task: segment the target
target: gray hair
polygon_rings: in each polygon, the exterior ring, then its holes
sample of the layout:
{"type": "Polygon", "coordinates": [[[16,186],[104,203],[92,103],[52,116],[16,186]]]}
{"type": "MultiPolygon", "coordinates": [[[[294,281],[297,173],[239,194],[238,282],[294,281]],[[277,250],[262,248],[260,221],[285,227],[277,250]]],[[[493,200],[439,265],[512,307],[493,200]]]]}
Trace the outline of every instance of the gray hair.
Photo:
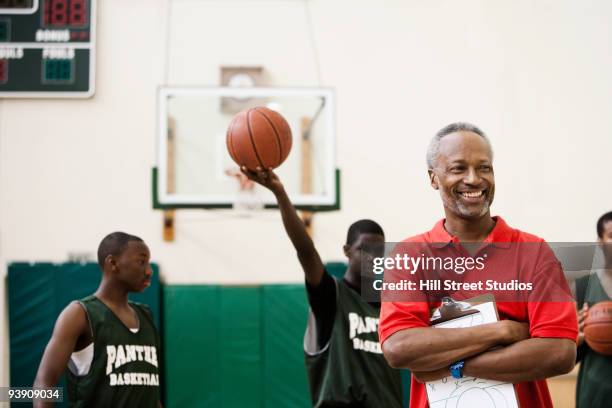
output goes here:
{"type": "Polygon", "coordinates": [[[448,125],[436,133],[430,142],[427,151],[426,158],[428,169],[433,169],[439,150],[440,140],[445,136],[452,133],[463,131],[467,131],[475,133],[481,136],[490,146],[490,141],[484,132],[475,125],[465,122],[456,122],[448,125]]]}

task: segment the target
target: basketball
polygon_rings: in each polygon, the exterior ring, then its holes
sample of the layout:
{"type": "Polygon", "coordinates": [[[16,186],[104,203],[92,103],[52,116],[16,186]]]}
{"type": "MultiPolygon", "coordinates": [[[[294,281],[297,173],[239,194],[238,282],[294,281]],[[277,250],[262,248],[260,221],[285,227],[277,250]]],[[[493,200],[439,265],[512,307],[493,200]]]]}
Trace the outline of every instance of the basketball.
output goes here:
{"type": "Polygon", "coordinates": [[[591,309],[590,307],[584,328],[585,339],[590,348],[598,353],[605,355],[612,355],[612,301],[606,301],[595,304],[591,309]]]}
{"type": "Polygon", "coordinates": [[[244,110],[235,115],[228,127],[226,140],[227,148],[232,159],[240,166],[245,166],[250,170],[255,170],[258,166],[264,169],[275,168],[281,165],[287,157],[291,149],[292,143],[291,130],[286,120],[277,112],[265,107],[257,107],[244,110]]]}

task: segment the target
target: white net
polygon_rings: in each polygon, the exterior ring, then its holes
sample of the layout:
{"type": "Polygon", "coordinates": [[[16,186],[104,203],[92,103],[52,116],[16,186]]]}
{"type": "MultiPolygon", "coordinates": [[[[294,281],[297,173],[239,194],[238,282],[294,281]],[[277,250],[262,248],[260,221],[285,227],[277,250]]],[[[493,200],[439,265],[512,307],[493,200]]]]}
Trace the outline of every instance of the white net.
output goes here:
{"type": "Polygon", "coordinates": [[[237,213],[237,215],[250,216],[256,211],[264,209],[264,196],[258,192],[262,187],[259,186],[254,182],[249,179],[237,169],[227,169],[225,173],[230,177],[234,178],[237,188],[233,198],[233,208],[237,213]]]}

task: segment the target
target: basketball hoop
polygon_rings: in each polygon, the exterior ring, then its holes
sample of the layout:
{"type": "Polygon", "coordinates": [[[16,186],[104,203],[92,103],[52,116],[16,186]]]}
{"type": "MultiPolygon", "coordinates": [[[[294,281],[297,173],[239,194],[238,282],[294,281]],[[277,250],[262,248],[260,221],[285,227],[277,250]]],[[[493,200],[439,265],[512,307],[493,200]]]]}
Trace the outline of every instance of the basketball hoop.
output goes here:
{"type": "Polygon", "coordinates": [[[225,174],[235,179],[238,187],[233,200],[232,207],[235,210],[241,215],[249,216],[253,211],[262,210],[264,207],[263,197],[258,194],[255,182],[249,179],[237,169],[233,168],[229,168],[225,170],[225,174]]]}

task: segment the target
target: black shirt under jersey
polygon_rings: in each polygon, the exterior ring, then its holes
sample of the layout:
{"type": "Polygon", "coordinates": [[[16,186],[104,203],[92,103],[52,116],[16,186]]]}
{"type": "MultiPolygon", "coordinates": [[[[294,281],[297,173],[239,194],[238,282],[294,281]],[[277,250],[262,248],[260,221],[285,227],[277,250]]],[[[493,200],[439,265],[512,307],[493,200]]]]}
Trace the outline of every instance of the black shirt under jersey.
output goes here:
{"type": "Polygon", "coordinates": [[[330,340],[334,320],[336,304],[336,288],[332,277],[325,270],[318,286],[314,286],[306,282],[307,293],[310,306],[315,318],[317,337],[317,345],[320,350],[330,340]]]}
{"type": "MultiPolygon", "coordinates": [[[[333,277],[325,270],[318,286],[314,286],[306,282],[306,286],[309,303],[315,318],[317,333],[317,345],[319,349],[324,347],[330,340],[336,311],[336,288],[333,277]]],[[[351,289],[360,294],[360,289],[352,285],[345,279],[342,281],[351,289]]],[[[377,307],[381,307],[379,303],[371,303],[377,307]]]]}

